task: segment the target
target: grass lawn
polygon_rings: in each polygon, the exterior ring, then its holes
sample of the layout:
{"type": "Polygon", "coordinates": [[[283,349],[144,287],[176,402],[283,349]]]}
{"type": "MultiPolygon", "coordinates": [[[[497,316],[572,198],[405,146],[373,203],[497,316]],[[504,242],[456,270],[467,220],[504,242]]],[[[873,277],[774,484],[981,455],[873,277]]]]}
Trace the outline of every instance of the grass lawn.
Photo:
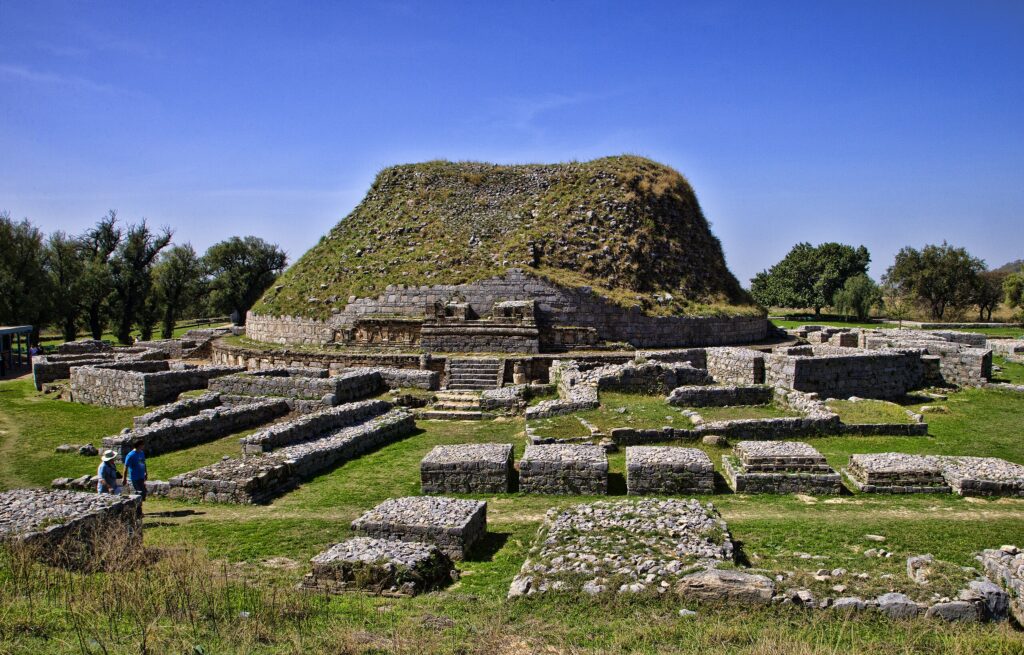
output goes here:
{"type": "Polygon", "coordinates": [[[766,405],[732,406],[726,407],[706,407],[690,408],[698,413],[705,422],[748,419],[760,419],[802,416],[799,412],[779,407],[770,404],[766,405]]]}
{"type": "Polygon", "coordinates": [[[666,426],[689,429],[692,425],[688,418],[682,415],[677,408],[668,405],[664,396],[654,396],[608,391],[600,393],[600,408],[584,411],[573,414],[531,421],[531,425],[539,435],[567,437],[588,436],[589,432],[580,422],[577,417],[584,419],[607,434],[611,429],[621,427],[644,428],[660,428],[666,426]]]}
{"type": "MultiPolygon", "coordinates": [[[[899,327],[898,323],[863,322],[848,322],[831,318],[825,318],[815,321],[813,317],[806,320],[771,319],[775,326],[785,329],[791,329],[805,325],[820,325],[845,328],[890,329],[899,327]]],[[[950,331],[982,333],[989,336],[998,337],[1024,338],[1024,328],[1016,327],[995,326],[964,329],[950,327],[950,331]]],[[[916,329],[906,324],[905,329],[916,329]]]]}
{"type": "MultiPolygon", "coordinates": [[[[193,329],[220,327],[231,323],[218,322],[198,324],[195,319],[188,319],[177,322],[171,338],[179,338],[186,332],[193,329]]],[[[41,336],[40,344],[45,348],[52,348],[64,343],[64,339],[57,333],[48,333],[41,336]]],[[[116,335],[108,330],[103,333],[101,340],[110,342],[114,344],[119,344],[116,335]]],[[[162,339],[159,325],[151,338],[155,340],[162,339]]],[[[78,339],[92,338],[86,329],[78,335],[78,339]]],[[[140,340],[141,336],[138,329],[133,329],[131,333],[133,338],[140,340]]]]}
{"type": "Polygon", "coordinates": [[[1024,383],[1024,364],[1009,361],[1001,356],[993,355],[993,366],[999,366],[1002,370],[998,372],[993,372],[992,382],[1006,382],[1019,385],[1024,383]]]}
{"type": "MultiPolygon", "coordinates": [[[[591,498],[511,494],[476,496],[488,501],[488,539],[460,568],[462,579],[444,590],[405,600],[356,594],[330,597],[293,591],[314,553],[350,535],[349,521],[385,498],[419,493],[419,460],[436,444],[475,442],[513,443],[520,458],[524,442],[521,418],[478,422],[419,421],[417,433],[322,474],[267,506],[240,506],[152,500],[146,503],[145,543],[162,556],[140,576],[64,573],[36,565],[32,574],[0,555],[0,653],[140,653],[140,625],[146,626],[146,652],[155,653],[583,653],[705,653],[1024,653],[1024,636],[1007,625],[962,626],[923,621],[887,621],[871,614],[849,618],[831,612],[702,606],[668,596],[552,596],[506,601],[507,587],[524,560],[546,510],[591,498]],[[151,589],[166,601],[110,606],[110,590],[123,579],[125,596],[151,589]],[[696,608],[698,616],[680,620],[680,607],[696,608]]],[[[958,567],[974,566],[973,552],[1005,543],[1024,544],[1024,499],[966,499],[954,496],[747,496],[722,493],[706,497],[724,514],[744,564],[784,577],[783,588],[808,588],[820,595],[839,595],[829,588],[841,581],[854,596],[898,589],[919,596],[956,589],[971,575],[958,567]],[[913,588],[905,574],[905,558],[927,552],[944,561],[933,589],[913,588]],[[847,568],[843,580],[817,581],[811,576],[818,568],[847,568]],[[881,546],[894,553],[890,559],[864,557],[864,550],[881,546]],[[867,534],[884,536],[884,544],[868,541],[867,534]]],[[[95,468],[90,458],[53,455],[52,447],[66,441],[92,442],[129,424],[133,411],[75,405],[37,395],[27,379],[0,383],[0,486],[43,485],[80,464],[83,473],[95,468]]],[[[999,456],[1024,464],[1020,416],[1024,415],[1024,394],[990,390],[969,390],[948,396],[949,414],[930,414],[928,437],[831,437],[810,439],[834,466],[845,465],[850,453],[891,451],[999,456]]],[[[151,458],[153,477],[164,477],[238,452],[237,434],[219,441],[151,458]]],[[[660,398],[605,394],[601,403],[609,408],[628,406],[627,418],[652,421],[675,412],[660,398]]],[[[609,456],[612,493],[623,493],[624,453],[609,456]]],[[[724,449],[700,445],[718,466],[724,449]]]]}
{"type": "Polygon", "coordinates": [[[839,415],[842,422],[849,424],[906,424],[912,422],[905,407],[894,403],[877,400],[862,400],[855,402],[847,400],[835,400],[827,404],[828,408],[839,415]]]}

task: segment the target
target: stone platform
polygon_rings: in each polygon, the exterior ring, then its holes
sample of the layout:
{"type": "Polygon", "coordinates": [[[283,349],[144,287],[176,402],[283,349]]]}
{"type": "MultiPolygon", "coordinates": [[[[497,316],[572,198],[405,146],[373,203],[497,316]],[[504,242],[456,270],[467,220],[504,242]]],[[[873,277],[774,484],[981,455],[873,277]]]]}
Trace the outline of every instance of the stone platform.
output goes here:
{"type": "Polygon", "coordinates": [[[506,493],[511,491],[513,475],[513,446],[509,444],[459,444],[435,446],[421,462],[421,488],[423,494],[448,493],[506,493]]]}
{"type": "Polygon", "coordinates": [[[368,537],[355,537],[341,543],[335,544],[311,559],[312,571],[303,578],[300,588],[336,593],[355,591],[364,591],[383,595],[410,596],[442,586],[451,579],[454,566],[449,557],[434,545],[368,537]]]}
{"type": "Polygon", "coordinates": [[[933,457],[898,453],[878,453],[876,454],[856,454],[851,456],[847,468],[843,471],[850,482],[860,491],[867,493],[887,493],[896,494],[919,493],[949,493],[950,489],[942,474],[942,467],[933,457]]]}
{"type": "Polygon", "coordinates": [[[486,533],[486,502],[430,496],[415,496],[387,500],[365,513],[350,524],[354,532],[377,538],[433,544],[452,559],[461,560],[486,533]]]}
{"type": "Polygon", "coordinates": [[[89,565],[94,557],[97,544],[115,542],[120,539],[142,543],[141,500],[139,496],[117,496],[61,490],[17,489],[0,493],[0,541],[18,542],[32,549],[33,555],[49,563],[76,567],[89,565]]]}
{"type": "Polygon", "coordinates": [[[699,449],[668,446],[631,446],[626,448],[626,471],[627,493],[631,495],[657,494],[672,495],[691,493],[714,493],[714,466],[708,455],[699,449]]]}
{"type": "Polygon", "coordinates": [[[1024,497],[1024,466],[1001,459],[988,457],[954,456],[938,457],[944,479],[954,492],[962,496],[999,496],[1024,497]]]}
{"type": "Polygon", "coordinates": [[[583,495],[600,495],[608,493],[608,462],[604,449],[599,446],[582,444],[549,444],[545,445],[528,445],[520,462],[520,490],[525,493],[583,495]]]}
{"type": "Polygon", "coordinates": [[[646,499],[604,500],[548,511],[543,525],[525,563],[511,585],[508,597],[532,595],[549,591],[580,591],[593,595],[605,592],[640,592],[650,589],[663,593],[674,590],[690,574],[697,574],[733,559],[733,546],[726,524],[710,504],[704,505],[696,500],[646,499]]]}
{"type": "Polygon", "coordinates": [[[723,473],[729,486],[737,493],[775,493],[780,494],[797,493],[829,495],[842,493],[841,475],[827,465],[825,458],[814,448],[805,442],[785,442],[741,441],[734,446],[733,455],[723,455],[723,473]]]}

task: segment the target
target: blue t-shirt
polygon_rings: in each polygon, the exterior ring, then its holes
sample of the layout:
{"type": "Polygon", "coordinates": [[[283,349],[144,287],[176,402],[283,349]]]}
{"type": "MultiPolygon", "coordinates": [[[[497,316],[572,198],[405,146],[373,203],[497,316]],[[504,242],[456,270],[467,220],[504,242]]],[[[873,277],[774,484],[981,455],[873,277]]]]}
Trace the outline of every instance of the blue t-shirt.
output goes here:
{"type": "MultiPolygon", "coordinates": [[[[114,465],[108,462],[102,462],[99,466],[97,474],[106,485],[107,489],[112,492],[118,486],[117,481],[117,471],[114,465]]],[[[98,484],[98,489],[102,489],[101,488],[98,484]]]]}
{"type": "Polygon", "coordinates": [[[144,454],[141,451],[133,450],[128,453],[124,460],[124,464],[129,478],[133,481],[144,481],[146,477],[146,467],[144,454]]]}

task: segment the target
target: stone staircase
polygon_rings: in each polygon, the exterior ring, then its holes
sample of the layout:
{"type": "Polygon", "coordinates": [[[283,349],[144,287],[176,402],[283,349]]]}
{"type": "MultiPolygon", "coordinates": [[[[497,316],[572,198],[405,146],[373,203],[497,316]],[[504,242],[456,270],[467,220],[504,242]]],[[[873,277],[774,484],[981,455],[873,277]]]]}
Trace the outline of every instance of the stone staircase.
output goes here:
{"type": "Polygon", "coordinates": [[[492,414],[482,411],[480,401],[480,396],[479,392],[454,391],[438,391],[435,396],[435,400],[429,408],[418,413],[420,418],[431,420],[483,420],[493,418],[492,414]]]}
{"type": "Polygon", "coordinates": [[[499,359],[473,358],[469,359],[452,359],[449,364],[449,374],[446,389],[453,391],[479,391],[496,388],[498,383],[499,368],[501,363],[499,359]]]}

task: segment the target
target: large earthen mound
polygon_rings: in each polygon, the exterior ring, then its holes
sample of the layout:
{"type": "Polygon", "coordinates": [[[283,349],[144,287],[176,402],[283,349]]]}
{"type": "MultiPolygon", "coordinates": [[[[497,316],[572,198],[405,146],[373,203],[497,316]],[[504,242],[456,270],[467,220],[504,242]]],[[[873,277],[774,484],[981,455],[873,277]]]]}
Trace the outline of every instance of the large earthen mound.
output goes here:
{"type": "Polygon", "coordinates": [[[324,319],[340,312],[355,298],[372,298],[384,293],[390,285],[457,285],[499,276],[513,267],[567,288],[590,287],[595,294],[623,307],[635,307],[650,316],[756,313],[749,300],[726,265],[720,242],[711,232],[692,188],[681,174],[656,162],[633,156],[617,156],[580,163],[502,166],[483,163],[428,162],[383,169],[360,204],[299,260],[281,278],[253,310],[256,315],[295,316],[324,319]]]}

